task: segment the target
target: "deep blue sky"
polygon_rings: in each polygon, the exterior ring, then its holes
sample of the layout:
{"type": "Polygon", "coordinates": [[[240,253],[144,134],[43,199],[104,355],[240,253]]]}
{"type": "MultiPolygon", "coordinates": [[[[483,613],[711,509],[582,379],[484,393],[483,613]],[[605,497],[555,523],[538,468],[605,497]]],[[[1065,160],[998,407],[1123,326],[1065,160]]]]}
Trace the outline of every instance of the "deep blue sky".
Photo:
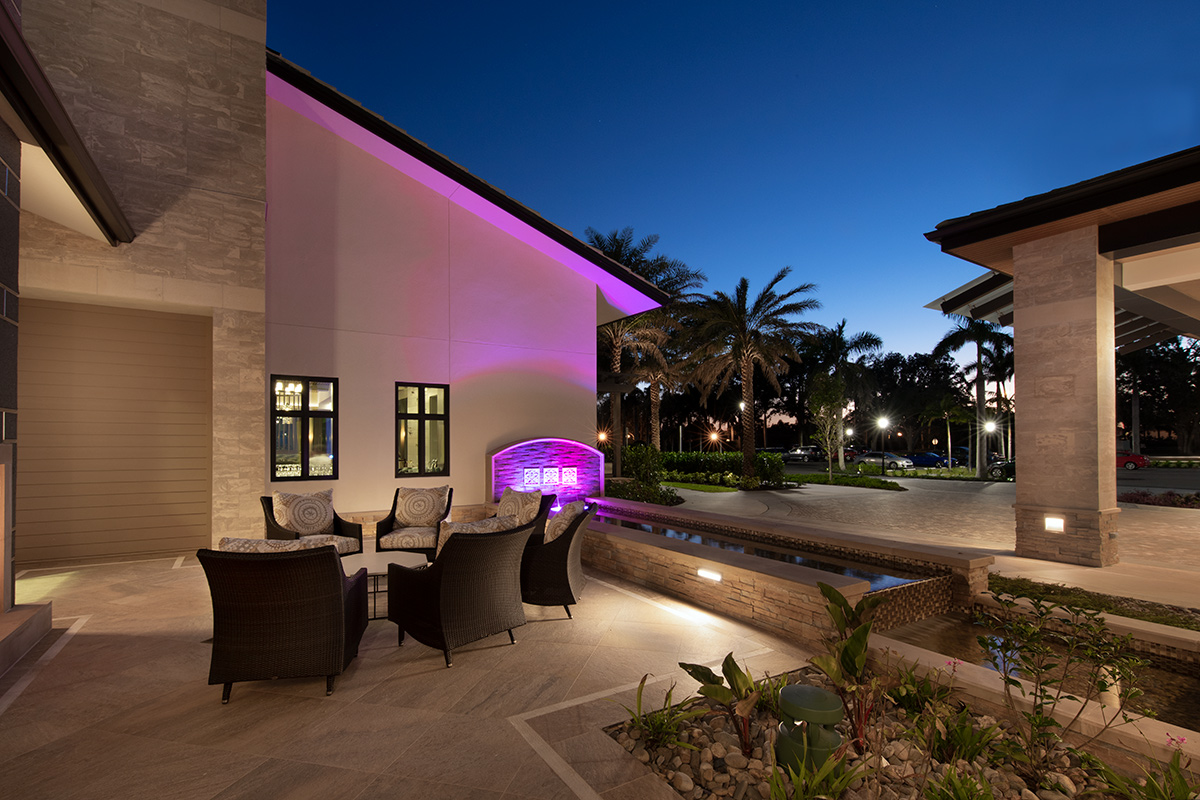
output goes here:
{"type": "Polygon", "coordinates": [[[268,10],[268,46],[580,238],[589,225],[604,232],[625,226],[661,236],[658,250],[707,272],[709,289],[731,290],[744,275],[755,292],[782,266],[792,265],[794,282],[814,282],[823,308],[808,319],[879,333],[888,351],[928,351],[952,323],[922,305],[983,271],[942,253],[921,235],[941,221],[1036,194],[1200,144],[1200,5],[1193,0],[1128,2],[1047,0],[911,2],[583,2],[402,2],[275,0],[268,10]]]}

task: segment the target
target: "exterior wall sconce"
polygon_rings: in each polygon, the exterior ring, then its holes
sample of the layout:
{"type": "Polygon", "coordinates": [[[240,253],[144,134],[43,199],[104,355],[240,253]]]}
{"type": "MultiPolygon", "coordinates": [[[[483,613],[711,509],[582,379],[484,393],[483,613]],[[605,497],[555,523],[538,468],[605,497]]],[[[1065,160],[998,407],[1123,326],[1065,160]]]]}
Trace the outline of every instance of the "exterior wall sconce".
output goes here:
{"type": "Polygon", "coordinates": [[[700,569],[696,572],[698,576],[715,582],[719,582],[723,579],[721,573],[705,569],[700,569]]]}
{"type": "Polygon", "coordinates": [[[1045,516],[1045,530],[1049,532],[1061,533],[1064,532],[1064,528],[1065,522],[1063,517],[1055,516],[1045,516]]]}

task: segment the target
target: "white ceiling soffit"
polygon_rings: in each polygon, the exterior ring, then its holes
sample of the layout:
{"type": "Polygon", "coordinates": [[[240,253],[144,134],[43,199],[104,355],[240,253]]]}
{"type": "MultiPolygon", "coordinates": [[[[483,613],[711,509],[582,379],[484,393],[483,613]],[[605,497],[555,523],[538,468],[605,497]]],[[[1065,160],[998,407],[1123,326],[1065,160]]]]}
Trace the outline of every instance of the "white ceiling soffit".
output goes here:
{"type": "MultiPolygon", "coordinates": [[[[1121,286],[1114,287],[1115,343],[1119,354],[1128,353],[1180,335],[1200,338],[1200,280],[1148,287],[1136,293],[1121,286]]],[[[974,319],[982,319],[1008,326],[1013,322],[1012,277],[994,271],[990,271],[927,304],[927,308],[974,319]]]]}
{"type": "Polygon", "coordinates": [[[91,238],[104,242],[108,241],[105,235],[42,148],[22,141],[21,162],[21,209],[38,215],[91,238]]]}

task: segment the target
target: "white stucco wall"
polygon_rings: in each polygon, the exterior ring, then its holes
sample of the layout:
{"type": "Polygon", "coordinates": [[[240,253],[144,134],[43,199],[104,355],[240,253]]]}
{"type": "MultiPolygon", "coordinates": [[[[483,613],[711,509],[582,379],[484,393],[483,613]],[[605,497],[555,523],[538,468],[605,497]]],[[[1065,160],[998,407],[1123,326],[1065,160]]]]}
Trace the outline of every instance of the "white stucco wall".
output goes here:
{"type": "Polygon", "coordinates": [[[266,490],[306,492],[333,487],[336,508],[349,512],[387,508],[395,487],[452,484],[457,506],[484,502],[486,452],[516,439],[556,435],[589,442],[594,435],[596,284],[271,98],[267,105],[267,374],[331,377],[339,379],[339,478],[335,481],[271,482],[269,470],[264,476],[266,490]],[[451,477],[395,478],[394,385],[396,381],[450,384],[451,477]]]}

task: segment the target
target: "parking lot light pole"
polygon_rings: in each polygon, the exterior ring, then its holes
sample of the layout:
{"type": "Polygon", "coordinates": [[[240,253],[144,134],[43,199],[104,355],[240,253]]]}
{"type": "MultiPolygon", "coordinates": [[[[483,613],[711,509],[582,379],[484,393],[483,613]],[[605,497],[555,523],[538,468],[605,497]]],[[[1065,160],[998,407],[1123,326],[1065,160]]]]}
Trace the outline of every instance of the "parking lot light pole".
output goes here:
{"type": "Polygon", "coordinates": [[[876,421],[880,431],[881,440],[880,438],[881,476],[886,476],[886,432],[889,426],[890,422],[887,417],[881,417],[876,421]]]}

